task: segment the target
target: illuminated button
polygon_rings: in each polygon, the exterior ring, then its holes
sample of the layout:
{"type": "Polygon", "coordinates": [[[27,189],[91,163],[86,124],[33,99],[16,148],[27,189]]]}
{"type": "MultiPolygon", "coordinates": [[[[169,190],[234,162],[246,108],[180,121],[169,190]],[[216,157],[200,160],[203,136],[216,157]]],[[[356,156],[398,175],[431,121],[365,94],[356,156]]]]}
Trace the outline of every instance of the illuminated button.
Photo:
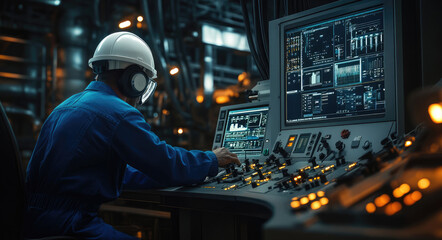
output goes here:
{"type": "Polygon", "coordinates": [[[371,202],[367,204],[365,209],[367,209],[365,210],[369,213],[374,213],[376,210],[376,206],[372,203],[371,202]]]}
{"type": "Polygon", "coordinates": [[[411,193],[411,197],[415,202],[420,200],[422,197],[422,193],[421,193],[418,191],[413,191],[415,192],[411,193]]]}
{"type": "Polygon", "coordinates": [[[287,147],[292,147],[293,146],[293,142],[289,142],[287,145],[287,147]]]}
{"type": "Polygon", "coordinates": [[[324,197],[319,200],[319,201],[321,204],[322,205],[327,205],[329,202],[328,198],[324,197]]]}
{"type": "Polygon", "coordinates": [[[397,198],[400,198],[401,197],[410,191],[410,186],[407,184],[405,183],[401,185],[397,188],[393,190],[393,196],[397,198]]]}
{"type": "Polygon", "coordinates": [[[293,136],[289,138],[289,141],[293,141],[292,142],[295,140],[295,136],[293,136]]]}
{"type": "Polygon", "coordinates": [[[312,193],[308,194],[308,199],[311,200],[311,201],[316,199],[316,194],[315,193],[312,193]]]}
{"type": "Polygon", "coordinates": [[[291,205],[292,208],[297,208],[301,205],[299,201],[292,201],[290,205],[291,205]]]}
{"type": "Polygon", "coordinates": [[[315,201],[311,203],[311,208],[314,210],[319,209],[321,207],[321,203],[319,201],[315,201]]]}
{"type": "Polygon", "coordinates": [[[429,187],[430,186],[430,182],[429,179],[425,178],[423,178],[419,180],[418,183],[418,187],[421,189],[425,189],[429,187]]]}
{"type": "Polygon", "coordinates": [[[403,200],[403,201],[405,205],[409,206],[415,203],[415,201],[411,198],[411,194],[409,194],[405,196],[403,200]]]}
{"type": "Polygon", "coordinates": [[[390,198],[387,194],[384,194],[380,196],[375,199],[374,202],[375,203],[377,207],[382,207],[386,205],[386,204],[390,202],[391,199],[390,198]]]}
{"type": "Polygon", "coordinates": [[[393,215],[398,212],[402,209],[402,207],[401,203],[397,202],[393,202],[389,204],[385,207],[385,214],[390,216],[393,215]]]}
{"type": "Polygon", "coordinates": [[[309,201],[310,200],[306,197],[302,197],[300,200],[300,203],[303,205],[307,204],[309,201]]]}
{"type": "Polygon", "coordinates": [[[317,194],[318,197],[323,197],[325,194],[325,192],[323,191],[318,191],[317,194]]]}

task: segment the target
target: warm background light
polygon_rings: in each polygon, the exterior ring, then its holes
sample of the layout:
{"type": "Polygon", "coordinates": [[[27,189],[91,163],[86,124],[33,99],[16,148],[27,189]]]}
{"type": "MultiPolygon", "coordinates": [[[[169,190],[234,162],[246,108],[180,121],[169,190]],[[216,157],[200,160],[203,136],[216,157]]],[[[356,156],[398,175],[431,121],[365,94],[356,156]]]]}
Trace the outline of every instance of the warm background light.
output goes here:
{"type": "Polygon", "coordinates": [[[183,134],[183,132],[184,132],[182,128],[179,128],[177,131],[179,135],[183,134]]]}
{"type": "Polygon", "coordinates": [[[408,140],[405,142],[405,147],[408,147],[412,145],[412,141],[408,140]]]}
{"type": "Polygon", "coordinates": [[[230,101],[230,98],[227,96],[217,96],[215,100],[217,104],[222,104],[226,103],[230,101]]]}
{"type": "Polygon", "coordinates": [[[323,191],[318,191],[317,194],[318,197],[323,197],[325,194],[325,192],[323,191]]]}
{"type": "Polygon", "coordinates": [[[138,22],[142,22],[144,18],[142,16],[138,16],[137,19],[138,22]]]}
{"type": "Polygon", "coordinates": [[[196,100],[198,103],[202,103],[204,100],[204,96],[202,95],[198,95],[197,97],[196,95],[196,100]]]}
{"type": "Polygon", "coordinates": [[[327,205],[329,201],[328,198],[324,197],[319,200],[319,201],[321,204],[322,205],[327,205]]]}
{"type": "Polygon", "coordinates": [[[119,28],[122,29],[127,28],[131,26],[131,21],[127,20],[119,23],[119,28]]]}
{"type": "Polygon", "coordinates": [[[316,194],[315,193],[312,193],[308,194],[308,196],[309,200],[313,200],[316,199],[316,194]]]}
{"type": "Polygon", "coordinates": [[[431,118],[434,123],[438,124],[442,123],[442,105],[438,103],[433,103],[435,104],[431,104],[428,108],[428,111],[431,118]]]}
{"type": "Polygon", "coordinates": [[[170,75],[175,75],[179,72],[179,68],[178,67],[174,67],[170,70],[169,74],[170,72],[170,75]]]}

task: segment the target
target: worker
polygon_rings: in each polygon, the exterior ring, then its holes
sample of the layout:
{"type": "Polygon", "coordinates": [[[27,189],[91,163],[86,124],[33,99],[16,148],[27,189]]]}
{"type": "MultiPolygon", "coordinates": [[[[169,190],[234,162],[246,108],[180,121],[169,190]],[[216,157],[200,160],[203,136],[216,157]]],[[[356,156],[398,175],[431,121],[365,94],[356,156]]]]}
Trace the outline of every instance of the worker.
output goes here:
{"type": "Polygon", "coordinates": [[[182,148],[170,146],[155,135],[141,113],[134,106],[138,103],[142,103],[148,100],[155,90],[156,84],[153,79],[157,77],[153,57],[149,46],[137,35],[127,32],[117,32],[107,36],[98,44],[93,57],[89,61],[89,65],[97,75],[96,80],[91,82],[84,91],[69,98],[59,105],[48,117],[43,126],[27,169],[26,188],[28,196],[25,225],[25,236],[29,238],[38,238],[47,236],[68,235],[83,239],[130,239],[135,238],[116,230],[96,215],[101,204],[118,198],[123,189],[156,188],[200,183],[208,176],[216,176],[219,167],[240,163],[236,155],[223,148],[212,151],[186,150],[182,148]]]}

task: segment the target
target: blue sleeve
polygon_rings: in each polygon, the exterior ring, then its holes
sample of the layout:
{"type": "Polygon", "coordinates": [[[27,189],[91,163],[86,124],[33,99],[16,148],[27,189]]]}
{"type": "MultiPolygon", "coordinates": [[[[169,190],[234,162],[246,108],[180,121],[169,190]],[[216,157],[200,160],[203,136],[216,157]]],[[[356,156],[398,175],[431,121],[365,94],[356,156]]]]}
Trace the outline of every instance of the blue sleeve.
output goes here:
{"type": "Polygon", "coordinates": [[[155,181],[158,185],[167,187],[192,184],[202,182],[206,176],[215,176],[218,171],[218,162],[214,153],[210,151],[205,151],[193,150],[189,151],[178,147],[173,147],[160,140],[154,133],[150,131],[150,127],[139,112],[135,111],[130,111],[119,124],[114,135],[112,146],[119,159],[123,159],[126,163],[145,174],[149,178],[155,181]]]}
{"type": "Polygon", "coordinates": [[[123,182],[123,189],[129,190],[146,189],[154,189],[162,188],[167,187],[150,178],[145,174],[136,169],[129,165],[127,165],[126,168],[124,177],[123,182]]]}

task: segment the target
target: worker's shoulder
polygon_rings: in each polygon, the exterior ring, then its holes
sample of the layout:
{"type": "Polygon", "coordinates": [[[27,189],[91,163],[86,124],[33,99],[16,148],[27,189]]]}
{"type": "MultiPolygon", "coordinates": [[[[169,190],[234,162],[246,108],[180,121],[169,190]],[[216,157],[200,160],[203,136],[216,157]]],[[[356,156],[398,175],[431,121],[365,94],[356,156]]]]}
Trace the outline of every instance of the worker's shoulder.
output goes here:
{"type": "Polygon", "coordinates": [[[134,113],[138,112],[135,108],[131,106],[116,96],[111,94],[106,93],[97,91],[85,91],[71,97],[57,107],[58,111],[68,110],[73,111],[85,111],[89,113],[97,116],[106,120],[114,123],[118,123],[122,119],[129,113],[134,113]]]}

